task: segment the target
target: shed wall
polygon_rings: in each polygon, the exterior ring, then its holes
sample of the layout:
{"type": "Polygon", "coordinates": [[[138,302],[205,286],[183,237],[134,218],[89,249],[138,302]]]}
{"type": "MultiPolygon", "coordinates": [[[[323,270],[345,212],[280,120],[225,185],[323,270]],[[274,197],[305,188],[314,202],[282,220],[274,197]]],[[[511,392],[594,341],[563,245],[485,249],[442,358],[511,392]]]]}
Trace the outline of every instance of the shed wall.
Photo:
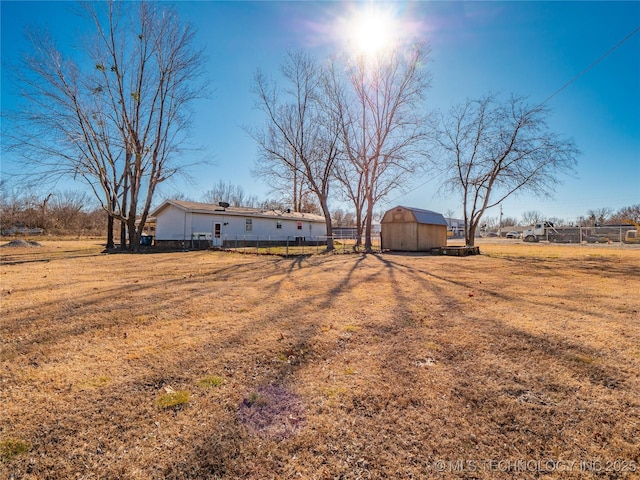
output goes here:
{"type": "Polygon", "coordinates": [[[434,248],[442,247],[447,245],[447,226],[436,225],[420,224],[418,226],[417,247],[417,251],[429,251],[434,248]]]}
{"type": "Polygon", "coordinates": [[[386,223],[382,224],[381,239],[383,249],[405,251],[416,251],[418,248],[418,232],[417,228],[418,224],[415,222],[399,222],[395,223],[386,223]]]}

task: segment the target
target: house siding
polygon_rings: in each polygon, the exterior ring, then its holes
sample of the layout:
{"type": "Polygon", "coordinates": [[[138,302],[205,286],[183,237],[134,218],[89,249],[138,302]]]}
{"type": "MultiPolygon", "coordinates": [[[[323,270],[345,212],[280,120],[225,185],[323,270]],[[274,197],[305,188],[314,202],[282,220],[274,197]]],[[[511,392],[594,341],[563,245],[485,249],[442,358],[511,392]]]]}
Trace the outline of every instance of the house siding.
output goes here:
{"type": "Polygon", "coordinates": [[[177,247],[181,246],[202,247],[212,244],[222,246],[223,242],[228,245],[233,245],[240,241],[245,244],[262,241],[282,242],[293,241],[301,241],[301,237],[308,240],[326,236],[326,226],[322,217],[298,214],[281,214],[247,209],[219,210],[210,205],[189,203],[184,208],[175,201],[168,201],[155,212],[156,221],[156,245],[177,247]],[[220,238],[215,238],[215,224],[220,224],[220,238]],[[251,230],[246,230],[247,219],[251,219],[251,230]],[[212,210],[202,212],[205,208],[212,210]]]}
{"type": "Polygon", "coordinates": [[[172,205],[169,205],[161,211],[161,222],[156,217],[156,240],[181,240],[190,239],[192,230],[191,223],[191,214],[172,205]]]}

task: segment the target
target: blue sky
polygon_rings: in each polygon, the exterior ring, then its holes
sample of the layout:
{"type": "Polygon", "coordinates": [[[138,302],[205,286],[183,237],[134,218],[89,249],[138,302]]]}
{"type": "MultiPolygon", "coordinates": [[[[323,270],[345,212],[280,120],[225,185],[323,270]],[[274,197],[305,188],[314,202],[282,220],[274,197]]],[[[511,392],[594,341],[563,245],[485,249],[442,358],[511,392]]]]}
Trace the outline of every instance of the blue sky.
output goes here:
{"type": "MultiPolygon", "coordinates": [[[[427,108],[447,110],[452,105],[491,91],[527,95],[532,103],[543,101],[640,26],[640,2],[394,2],[391,7],[408,29],[431,45],[432,87],[428,94],[427,108]]],[[[242,127],[260,125],[261,119],[249,90],[256,68],[275,76],[287,49],[304,49],[322,59],[339,49],[333,26],[366,4],[338,2],[176,2],[180,13],[198,29],[197,44],[205,47],[208,58],[207,73],[214,88],[211,98],[198,103],[194,116],[193,143],[203,146],[215,164],[192,169],[193,182],[178,180],[164,186],[161,195],[170,196],[177,191],[197,200],[218,180],[242,186],[247,194],[265,198],[270,194],[267,186],[249,174],[257,155],[256,145],[242,127]]],[[[503,214],[519,218],[525,210],[538,210],[547,216],[573,220],[593,208],[608,207],[614,209],[640,203],[640,36],[639,32],[547,103],[553,112],[549,126],[558,133],[573,138],[582,152],[575,177],[565,177],[553,198],[540,199],[526,194],[504,201],[503,214]]],[[[15,98],[3,64],[14,61],[24,48],[23,30],[26,25],[46,25],[63,44],[72,45],[74,33],[81,27],[66,2],[14,2],[1,0],[2,110],[13,107],[15,98]]],[[[438,180],[427,176],[413,179],[410,192],[393,194],[377,209],[386,209],[398,204],[461,214],[460,198],[438,193],[438,180]]],[[[3,151],[2,171],[16,171],[14,160],[3,151]]],[[[499,215],[494,209],[488,216],[499,215]]]]}

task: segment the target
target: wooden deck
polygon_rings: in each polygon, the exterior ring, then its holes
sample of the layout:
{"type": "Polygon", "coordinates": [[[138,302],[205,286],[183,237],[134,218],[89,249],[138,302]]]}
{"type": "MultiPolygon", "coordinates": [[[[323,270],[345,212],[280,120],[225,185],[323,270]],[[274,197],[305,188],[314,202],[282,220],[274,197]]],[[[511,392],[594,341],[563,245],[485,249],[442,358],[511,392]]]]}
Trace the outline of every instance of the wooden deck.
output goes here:
{"type": "Polygon", "coordinates": [[[443,255],[456,256],[480,255],[480,250],[478,246],[448,246],[446,247],[441,247],[437,249],[439,254],[443,255]]]}

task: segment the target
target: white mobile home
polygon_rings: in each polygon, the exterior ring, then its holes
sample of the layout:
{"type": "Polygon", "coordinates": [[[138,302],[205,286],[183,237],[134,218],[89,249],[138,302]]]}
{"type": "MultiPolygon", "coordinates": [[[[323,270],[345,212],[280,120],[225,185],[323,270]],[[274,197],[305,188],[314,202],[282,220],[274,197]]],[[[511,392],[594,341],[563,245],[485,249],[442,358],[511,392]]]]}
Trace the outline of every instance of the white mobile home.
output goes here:
{"type": "Polygon", "coordinates": [[[258,243],[269,243],[274,244],[292,242],[299,243],[317,241],[326,235],[325,217],[306,213],[224,206],[178,200],[167,200],[151,214],[156,220],[156,237],[155,241],[157,246],[201,248],[212,246],[254,245],[258,243]]]}

